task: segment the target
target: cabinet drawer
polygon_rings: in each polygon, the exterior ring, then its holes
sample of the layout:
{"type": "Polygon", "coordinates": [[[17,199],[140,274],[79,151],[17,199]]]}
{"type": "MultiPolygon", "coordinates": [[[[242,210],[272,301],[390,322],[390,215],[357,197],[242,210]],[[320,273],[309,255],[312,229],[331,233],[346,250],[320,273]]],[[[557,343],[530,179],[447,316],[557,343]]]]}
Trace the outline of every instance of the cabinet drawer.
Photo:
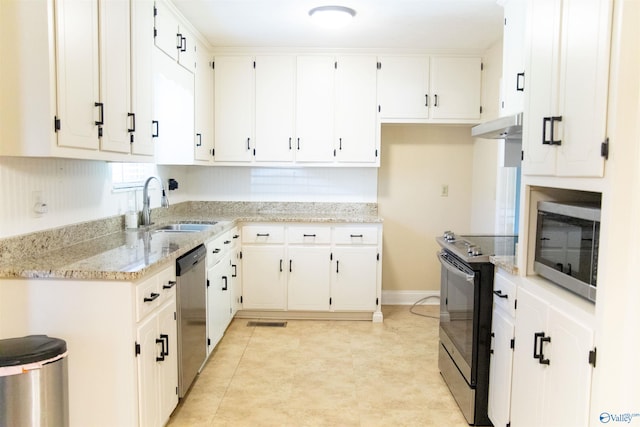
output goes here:
{"type": "Polygon", "coordinates": [[[506,273],[500,272],[495,274],[494,285],[494,307],[500,307],[507,312],[510,316],[515,317],[515,304],[517,289],[516,283],[507,276],[506,273]]]}
{"type": "Polygon", "coordinates": [[[278,243],[284,243],[284,226],[270,225],[251,225],[242,227],[242,242],[245,243],[265,244],[278,243]]]}
{"type": "Polygon", "coordinates": [[[207,266],[211,267],[217,263],[220,258],[231,248],[233,240],[229,232],[225,232],[212,240],[206,243],[207,253],[207,266]]]}
{"type": "Polygon", "coordinates": [[[156,276],[158,283],[158,288],[161,295],[158,299],[158,305],[162,305],[166,301],[170,299],[175,296],[176,292],[176,285],[177,283],[175,273],[175,266],[170,266],[172,267],[168,267],[156,276]]]}
{"type": "Polygon", "coordinates": [[[378,244],[378,227],[372,226],[349,226],[347,227],[336,227],[334,230],[334,244],[378,244]]]}
{"type": "Polygon", "coordinates": [[[288,243],[295,244],[329,244],[331,241],[330,227],[316,226],[292,226],[288,228],[287,233],[288,243]]]}
{"type": "Polygon", "coordinates": [[[137,285],[135,290],[136,298],[136,321],[140,321],[142,319],[159,306],[162,294],[160,290],[159,283],[157,277],[154,276],[137,285]]]}

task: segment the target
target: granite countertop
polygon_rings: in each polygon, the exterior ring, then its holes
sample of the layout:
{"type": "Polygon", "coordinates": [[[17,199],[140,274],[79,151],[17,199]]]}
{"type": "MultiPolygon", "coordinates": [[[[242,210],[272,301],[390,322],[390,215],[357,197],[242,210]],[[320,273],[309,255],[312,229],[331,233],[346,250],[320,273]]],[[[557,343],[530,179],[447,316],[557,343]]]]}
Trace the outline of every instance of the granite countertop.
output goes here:
{"type": "Polygon", "coordinates": [[[517,259],[516,256],[490,256],[490,262],[494,264],[496,267],[500,268],[513,275],[518,275],[517,259]]]}
{"type": "MultiPolygon", "coordinates": [[[[334,213],[308,211],[288,213],[250,210],[242,212],[218,212],[213,214],[190,204],[190,209],[177,210],[159,217],[156,225],[125,231],[121,226],[110,233],[97,238],[87,238],[79,242],[44,251],[46,245],[32,237],[12,246],[0,245],[4,251],[22,249],[24,254],[0,261],[0,278],[33,278],[136,281],[157,267],[169,265],[186,252],[243,222],[284,222],[339,223],[343,222],[360,223],[377,223],[382,221],[375,212],[358,211],[354,212],[338,210],[334,213]],[[187,233],[163,233],[154,231],[165,223],[216,223],[206,231],[187,233]]],[[[94,235],[96,226],[86,228],[89,235],[94,235]]],[[[70,228],[69,233],[79,233],[77,229],[70,228]]],[[[59,239],[58,234],[48,240],[59,239]]],[[[77,227],[82,231],[84,227],[77,227]]]]}

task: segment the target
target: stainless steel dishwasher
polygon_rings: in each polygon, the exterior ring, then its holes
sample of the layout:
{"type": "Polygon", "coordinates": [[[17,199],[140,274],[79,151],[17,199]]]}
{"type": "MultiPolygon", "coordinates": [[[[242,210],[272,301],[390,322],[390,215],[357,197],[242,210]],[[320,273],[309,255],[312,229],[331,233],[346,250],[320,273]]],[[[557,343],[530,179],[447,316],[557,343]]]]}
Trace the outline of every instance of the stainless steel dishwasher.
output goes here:
{"type": "Polygon", "coordinates": [[[178,352],[178,389],[180,398],[184,397],[203,364],[206,358],[207,347],[206,338],[206,249],[204,245],[200,245],[176,260],[177,290],[178,352]]]}

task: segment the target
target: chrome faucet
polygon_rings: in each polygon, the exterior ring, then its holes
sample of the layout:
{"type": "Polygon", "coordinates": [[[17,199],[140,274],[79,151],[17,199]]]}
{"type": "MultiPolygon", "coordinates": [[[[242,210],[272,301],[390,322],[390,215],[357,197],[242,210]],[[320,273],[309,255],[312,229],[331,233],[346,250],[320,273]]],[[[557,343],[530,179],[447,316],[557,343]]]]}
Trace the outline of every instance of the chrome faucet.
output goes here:
{"type": "Polygon", "coordinates": [[[161,204],[162,207],[167,208],[169,207],[169,202],[163,185],[161,179],[155,176],[150,176],[146,181],[144,185],[143,194],[142,224],[143,225],[151,225],[150,198],[148,194],[148,187],[149,183],[152,179],[156,179],[160,183],[162,191],[161,204]]]}

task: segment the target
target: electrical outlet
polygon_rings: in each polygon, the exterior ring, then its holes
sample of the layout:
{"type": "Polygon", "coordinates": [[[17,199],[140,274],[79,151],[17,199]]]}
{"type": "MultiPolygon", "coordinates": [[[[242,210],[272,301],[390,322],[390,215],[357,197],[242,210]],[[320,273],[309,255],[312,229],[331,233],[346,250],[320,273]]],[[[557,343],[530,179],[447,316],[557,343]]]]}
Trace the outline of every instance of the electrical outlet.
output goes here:
{"type": "Polygon", "coordinates": [[[443,197],[448,197],[449,190],[448,185],[449,184],[443,184],[441,187],[441,191],[440,196],[443,197]]]}
{"type": "Polygon", "coordinates": [[[48,212],[48,207],[43,198],[42,191],[32,191],[32,204],[33,214],[35,217],[39,217],[48,212]]]}

